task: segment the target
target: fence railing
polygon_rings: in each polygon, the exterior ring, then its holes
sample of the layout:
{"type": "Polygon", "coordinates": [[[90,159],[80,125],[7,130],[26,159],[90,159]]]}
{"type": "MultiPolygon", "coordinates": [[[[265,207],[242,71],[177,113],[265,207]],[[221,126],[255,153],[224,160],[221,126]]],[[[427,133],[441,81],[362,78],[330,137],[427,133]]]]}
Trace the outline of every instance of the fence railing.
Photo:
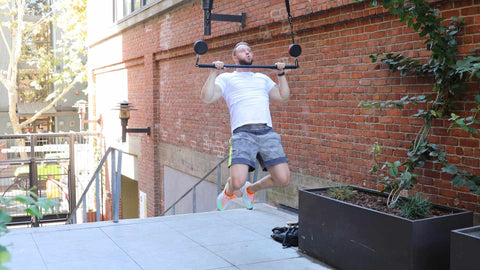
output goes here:
{"type": "Polygon", "coordinates": [[[100,183],[104,173],[108,172],[108,157],[110,156],[111,187],[112,197],[112,205],[113,221],[118,223],[119,219],[120,204],[121,182],[122,156],[122,150],[121,150],[112,147],[108,148],[93,174],[90,180],[84,190],[66,223],[69,224],[73,224],[77,223],[77,213],[82,206],[83,218],[83,222],[87,221],[87,196],[94,182],[95,184],[95,221],[101,221],[101,212],[108,212],[108,211],[103,203],[101,193],[103,184],[109,185],[106,183],[100,183]]]}
{"type": "MultiPolygon", "coordinates": [[[[216,165],[204,176],[189,189],[181,196],[160,215],[163,216],[171,210],[173,215],[175,215],[175,208],[181,201],[185,199],[186,196],[192,193],[192,212],[195,213],[197,212],[197,198],[196,193],[197,187],[209,177],[213,172],[217,171],[217,194],[221,194],[219,193],[222,192],[221,177],[222,175],[221,170],[221,166],[228,158],[228,156],[224,158],[216,165]]],[[[258,175],[258,170],[254,170],[253,180],[249,179],[251,178],[250,172],[248,175],[248,181],[256,182],[258,175]]],[[[259,164],[257,162],[257,169],[259,164]]]]}
{"type": "Polygon", "coordinates": [[[17,195],[23,195],[30,190],[40,197],[47,197],[58,202],[57,206],[51,210],[42,212],[44,217],[40,220],[36,218],[32,220],[30,216],[20,209],[23,205],[17,203],[7,206],[2,206],[3,210],[13,218],[9,225],[31,224],[38,227],[40,223],[50,222],[65,221],[73,209],[76,202],[77,193],[85,184],[86,178],[96,166],[94,157],[101,154],[102,137],[100,133],[80,132],[70,132],[68,133],[44,133],[28,134],[0,135],[0,196],[7,198],[12,198],[17,195]]]}
{"type": "MultiPolygon", "coordinates": [[[[102,151],[97,140],[89,140],[90,136],[102,140],[98,133],[62,133],[60,134],[33,134],[0,136],[0,191],[9,196],[15,192],[36,187],[35,192],[43,197],[45,191],[41,184],[46,181],[42,177],[51,176],[58,178],[67,183],[65,193],[68,203],[52,214],[52,221],[57,220],[60,213],[64,216],[67,224],[92,221],[111,220],[118,223],[120,216],[122,154],[129,154],[112,147],[108,148],[98,164],[98,159],[91,157],[99,157],[102,151]],[[94,154],[86,148],[96,150],[94,154]],[[49,168],[48,173],[43,167],[49,168]],[[26,173],[21,174],[25,168],[26,173]]],[[[229,158],[225,157],[205,175],[163,212],[162,216],[170,211],[175,215],[175,207],[192,192],[192,212],[197,213],[197,187],[216,171],[217,175],[217,194],[221,193],[222,183],[221,165],[229,158]]],[[[253,179],[254,183],[258,176],[258,170],[255,170],[253,179]]],[[[27,219],[21,216],[20,222],[28,223],[27,219]]],[[[249,172],[248,179],[252,178],[249,172]]]]}

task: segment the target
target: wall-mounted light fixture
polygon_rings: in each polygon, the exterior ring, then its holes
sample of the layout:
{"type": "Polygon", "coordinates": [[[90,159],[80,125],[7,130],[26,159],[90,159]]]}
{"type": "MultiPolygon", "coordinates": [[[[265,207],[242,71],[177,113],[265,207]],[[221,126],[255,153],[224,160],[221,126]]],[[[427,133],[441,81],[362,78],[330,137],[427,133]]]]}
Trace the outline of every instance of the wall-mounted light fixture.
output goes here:
{"type": "Polygon", "coordinates": [[[82,131],[85,123],[97,123],[102,129],[103,127],[103,121],[102,116],[101,114],[97,120],[85,120],[86,110],[86,109],[88,105],[87,101],[83,100],[79,100],[72,106],[76,108],[77,108],[80,120],[80,131],[82,131]]]}
{"type": "Polygon", "coordinates": [[[122,129],[122,142],[126,142],[126,134],[129,133],[145,133],[150,136],[151,131],[150,127],[144,128],[138,129],[140,128],[127,128],[128,124],[128,120],[130,119],[130,111],[135,110],[131,103],[127,101],[123,101],[119,103],[119,108],[115,108],[120,111],[119,113],[119,117],[121,121],[122,129]]]}

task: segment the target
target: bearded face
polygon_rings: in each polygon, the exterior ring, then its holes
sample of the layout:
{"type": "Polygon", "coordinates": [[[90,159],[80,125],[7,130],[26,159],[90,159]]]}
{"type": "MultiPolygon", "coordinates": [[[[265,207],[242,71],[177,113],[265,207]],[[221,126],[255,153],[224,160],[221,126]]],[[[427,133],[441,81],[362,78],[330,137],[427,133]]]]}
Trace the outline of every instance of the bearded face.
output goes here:
{"type": "Polygon", "coordinates": [[[235,56],[236,62],[241,65],[252,65],[253,61],[253,53],[251,50],[251,48],[245,45],[242,45],[238,47],[235,52],[235,56]]]}
{"type": "Polygon", "coordinates": [[[249,59],[238,59],[239,65],[252,65],[253,61],[253,59],[251,58],[249,59]]]}

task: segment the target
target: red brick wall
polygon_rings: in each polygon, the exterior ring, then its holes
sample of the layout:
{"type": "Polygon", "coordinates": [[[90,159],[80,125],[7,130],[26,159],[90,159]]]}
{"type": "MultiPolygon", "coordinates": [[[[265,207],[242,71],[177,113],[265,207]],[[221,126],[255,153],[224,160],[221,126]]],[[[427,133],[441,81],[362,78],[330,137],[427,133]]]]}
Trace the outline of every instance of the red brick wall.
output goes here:
{"type": "MultiPolygon", "coordinates": [[[[287,73],[292,94],[291,100],[284,104],[272,103],[272,113],[275,129],[281,134],[292,172],[378,189],[375,177],[368,174],[373,162],[370,150],[376,141],[383,149],[383,157],[391,161],[405,158],[407,147],[422,123],[419,119],[411,117],[417,108],[409,107],[403,111],[394,110],[374,111],[358,107],[359,101],[398,99],[404,95],[427,94],[432,86],[431,81],[414,77],[401,78],[398,74],[391,74],[385,65],[371,63],[368,54],[379,52],[400,52],[407,56],[422,59],[429,57],[421,39],[396,18],[381,8],[373,8],[366,4],[348,1],[321,1],[291,0],[297,43],[301,44],[303,52],[299,59],[301,68],[287,73]]],[[[194,67],[193,43],[199,39],[206,39],[210,51],[201,58],[202,64],[220,60],[231,63],[231,48],[239,41],[248,41],[254,51],[256,64],[272,64],[279,60],[293,63],[287,52],[291,39],[283,0],[267,1],[242,1],[216,0],[213,13],[234,14],[247,12],[247,27],[242,29],[237,23],[212,22],[212,35],[203,37],[203,13],[200,1],[190,2],[163,15],[123,32],[123,61],[144,58],[144,64],[129,69],[129,100],[142,109],[131,114],[137,126],[150,125],[153,129],[153,135],[142,142],[142,156],[139,161],[139,171],[145,181],[139,188],[155,198],[155,214],[161,211],[162,165],[158,163],[160,153],[154,151],[160,142],[188,148],[208,154],[223,156],[227,154],[230,131],[228,110],[223,99],[207,106],[200,101],[199,92],[210,71],[194,67]]],[[[434,122],[431,141],[445,146],[450,161],[473,173],[480,174],[480,135],[473,136],[458,130],[448,130],[449,123],[443,120],[434,122]]],[[[431,197],[433,202],[480,211],[480,200],[465,189],[454,188],[437,165],[428,164],[419,172],[422,176],[418,189],[431,197]]],[[[459,16],[465,19],[465,28],[461,34],[459,52],[465,54],[480,45],[480,0],[440,1],[438,7],[444,17],[459,16]]],[[[467,99],[458,113],[471,108],[473,103],[467,99]]],[[[276,81],[273,71],[266,71],[276,81]]],[[[472,84],[472,88],[478,89],[478,84],[472,84]]]]}

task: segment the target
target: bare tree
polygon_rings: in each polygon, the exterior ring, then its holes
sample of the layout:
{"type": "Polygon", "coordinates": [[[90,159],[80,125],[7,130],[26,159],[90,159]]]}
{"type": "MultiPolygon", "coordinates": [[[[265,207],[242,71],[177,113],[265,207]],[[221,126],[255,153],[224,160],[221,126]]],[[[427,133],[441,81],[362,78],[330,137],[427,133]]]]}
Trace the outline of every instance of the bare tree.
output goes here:
{"type": "Polygon", "coordinates": [[[0,0],[0,16],[2,20],[0,30],[0,34],[9,56],[8,68],[0,70],[0,81],[8,91],[9,110],[9,117],[14,134],[20,134],[25,126],[33,122],[51,108],[78,84],[86,81],[86,0],[58,0],[51,4],[51,0],[0,0]],[[34,91],[43,92],[44,98],[47,105],[25,121],[20,122],[16,108],[19,101],[19,86],[26,83],[34,91]],[[51,39],[56,45],[48,47],[34,46],[34,39],[45,31],[46,27],[54,26],[49,29],[60,34],[61,38],[51,39]],[[29,74],[27,81],[24,76],[19,76],[19,68],[20,64],[29,68],[25,71],[35,74],[29,74]]]}

